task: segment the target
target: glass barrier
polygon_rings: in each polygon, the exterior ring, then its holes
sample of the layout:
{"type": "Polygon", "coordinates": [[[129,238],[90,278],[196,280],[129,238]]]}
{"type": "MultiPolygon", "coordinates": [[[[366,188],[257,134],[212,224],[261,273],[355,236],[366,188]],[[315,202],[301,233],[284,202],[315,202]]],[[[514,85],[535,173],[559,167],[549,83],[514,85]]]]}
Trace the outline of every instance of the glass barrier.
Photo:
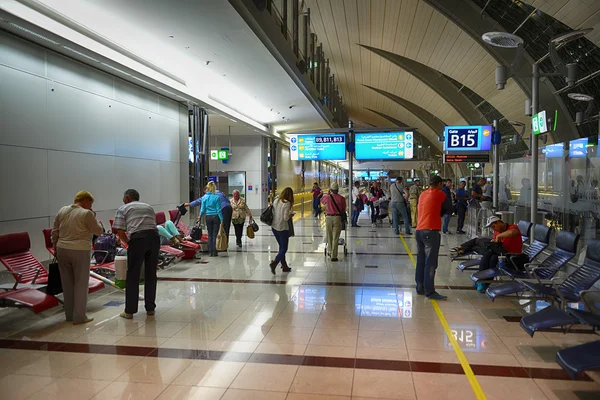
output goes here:
{"type": "MultiPolygon", "coordinates": [[[[545,146],[539,146],[538,185],[537,223],[553,227],[555,231],[564,230],[581,234],[580,247],[584,246],[591,240],[600,238],[600,158],[598,154],[598,136],[545,146]]],[[[499,209],[513,212],[514,223],[520,220],[530,220],[531,188],[531,158],[524,158],[508,160],[500,162],[499,209]]]]}

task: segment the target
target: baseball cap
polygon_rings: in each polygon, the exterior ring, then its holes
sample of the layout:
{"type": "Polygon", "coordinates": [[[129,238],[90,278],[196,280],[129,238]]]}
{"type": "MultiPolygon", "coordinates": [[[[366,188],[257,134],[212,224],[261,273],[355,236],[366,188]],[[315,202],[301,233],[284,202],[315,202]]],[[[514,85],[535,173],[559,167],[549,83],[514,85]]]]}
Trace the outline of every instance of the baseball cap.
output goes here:
{"type": "Polygon", "coordinates": [[[339,190],[339,186],[338,184],[334,182],[334,183],[331,184],[330,189],[335,191],[339,190]]]}
{"type": "Polygon", "coordinates": [[[502,221],[500,217],[496,216],[491,216],[487,219],[487,223],[485,227],[488,228],[494,223],[500,221],[502,221]]]}

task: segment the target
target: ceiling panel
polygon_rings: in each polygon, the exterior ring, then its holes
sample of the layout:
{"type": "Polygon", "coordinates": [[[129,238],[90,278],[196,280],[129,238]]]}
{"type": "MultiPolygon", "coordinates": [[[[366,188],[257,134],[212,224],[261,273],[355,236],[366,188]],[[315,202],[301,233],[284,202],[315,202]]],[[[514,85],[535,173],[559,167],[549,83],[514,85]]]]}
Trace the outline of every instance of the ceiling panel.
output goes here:
{"type": "Polygon", "coordinates": [[[513,82],[509,83],[504,91],[496,91],[494,73],[497,63],[480,43],[463,31],[456,25],[422,0],[305,0],[306,6],[311,9],[312,26],[330,60],[330,66],[345,100],[349,115],[373,123],[375,115],[369,112],[366,116],[364,108],[370,108],[407,122],[416,118],[390,100],[363,86],[368,85],[385,90],[413,102],[449,124],[467,124],[454,107],[428,86],[401,68],[376,54],[359,46],[361,44],[375,47],[407,57],[440,71],[465,85],[487,100],[509,119],[522,119],[525,95],[513,82]]]}
{"type": "Polygon", "coordinates": [[[600,47],[600,1],[596,0],[533,0],[525,2],[555,18],[573,29],[590,28],[595,28],[587,37],[588,39],[600,47]]]}

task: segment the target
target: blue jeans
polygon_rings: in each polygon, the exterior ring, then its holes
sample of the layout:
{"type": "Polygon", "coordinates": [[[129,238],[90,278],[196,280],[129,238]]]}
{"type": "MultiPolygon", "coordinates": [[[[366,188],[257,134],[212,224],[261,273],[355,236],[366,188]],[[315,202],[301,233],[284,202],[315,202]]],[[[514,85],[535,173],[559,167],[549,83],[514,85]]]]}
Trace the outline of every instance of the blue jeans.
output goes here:
{"type": "Polygon", "coordinates": [[[286,258],[286,254],[288,250],[289,240],[290,236],[288,230],[279,231],[272,229],[274,235],[276,239],[279,246],[279,251],[276,257],[275,256],[275,261],[280,262],[284,265],[287,265],[286,258]]]}
{"type": "Polygon", "coordinates": [[[312,204],[313,210],[313,214],[316,216],[320,215],[321,211],[320,206],[320,199],[318,198],[314,198],[313,196],[312,204]]]}
{"type": "Polygon", "coordinates": [[[439,231],[427,230],[417,230],[416,232],[417,250],[417,264],[415,278],[417,286],[417,290],[424,290],[425,295],[429,296],[435,292],[435,286],[434,281],[436,270],[438,266],[438,258],[441,238],[439,231]]]}
{"type": "Polygon", "coordinates": [[[404,226],[406,235],[411,233],[410,228],[410,222],[408,214],[408,211],[404,202],[398,202],[394,201],[390,203],[392,211],[393,229],[395,234],[399,234],[399,216],[402,216],[404,226]]]}
{"type": "Polygon", "coordinates": [[[445,214],[443,217],[443,224],[442,231],[443,233],[447,233],[448,231],[451,214],[445,214]]]}
{"type": "Polygon", "coordinates": [[[358,221],[361,210],[355,209],[353,209],[352,218],[351,226],[357,226],[358,221]]]}

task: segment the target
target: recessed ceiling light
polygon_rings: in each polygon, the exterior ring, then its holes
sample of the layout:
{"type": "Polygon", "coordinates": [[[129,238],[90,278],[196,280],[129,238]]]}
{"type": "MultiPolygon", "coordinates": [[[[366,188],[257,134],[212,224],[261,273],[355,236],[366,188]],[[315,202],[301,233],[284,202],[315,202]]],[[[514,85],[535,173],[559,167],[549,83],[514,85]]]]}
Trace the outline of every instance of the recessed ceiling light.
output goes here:
{"type": "Polygon", "coordinates": [[[504,32],[489,32],[482,35],[483,41],[491,45],[496,47],[507,48],[516,48],[524,43],[523,39],[516,35],[504,32]]]}
{"type": "Polygon", "coordinates": [[[172,35],[170,35],[169,38],[174,39],[174,36],[172,35]]]}
{"type": "Polygon", "coordinates": [[[578,93],[570,93],[566,96],[571,99],[573,100],[580,101],[589,102],[594,100],[594,97],[586,94],[578,93]]]}
{"type": "Polygon", "coordinates": [[[594,29],[592,28],[585,28],[587,29],[576,30],[563,34],[562,34],[551,39],[550,42],[556,44],[556,45],[572,41],[580,38],[586,35],[594,29]]]}

